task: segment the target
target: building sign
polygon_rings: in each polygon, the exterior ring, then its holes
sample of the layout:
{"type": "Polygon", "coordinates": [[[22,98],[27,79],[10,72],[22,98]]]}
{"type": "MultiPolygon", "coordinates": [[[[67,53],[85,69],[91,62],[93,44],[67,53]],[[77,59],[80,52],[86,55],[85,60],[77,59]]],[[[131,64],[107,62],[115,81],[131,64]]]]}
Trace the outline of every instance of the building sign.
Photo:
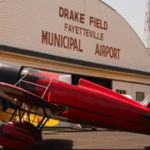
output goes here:
{"type": "Polygon", "coordinates": [[[107,5],[101,1],[97,0],[50,0],[44,1],[38,0],[29,2],[24,0],[20,1],[16,0],[12,1],[8,0],[2,0],[0,3],[0,45],[20,49],[20,51],[28,51],[28,53],[31,51],[35,52],[40,58],[40,53],[44,54],[44,56],[48,55],[50,59],[52,55],[57,57],[54,58],[63,58],[71,60],[74,62],[82,61],[87,62],[98,65],[113,66],[121,68],[123,67],[138,70],[143,70],[147,72],[147,65],[149,61],[149,54],[147,57],[147,52],[143,44],[138,37],[134,31],[129,25],[117,12],[107,5]],[[146,63],[144,65],[143,59],[146,63]],[[139,61],[142,60],[142,63],[139,61]]]}
{"type": "Polygon", "coordinates": [[[63,35],[58,33],[54,33],[50,31],[48,31],[42,30],[42,44],[45,44],[54,47],[70,50],[82,53],[84,53],[85,50],[82,47],[82,42],[85,40],[81,40],[85,37],[90,38],[97,40],[95,45],[92,50],[94,55],[102,57],[107,57],[107,58],[119,60],[120,58],[120,49],[118,48],[114,48],[114,47],[101,44],[99,43],[105,40],[105,36],[103,32],[103,30],[107,31],[109,27],[108,22],[99,18],[94,18],[96,17],[90,16],[88,18],[88,26],[91,26],[95,28],[99,29],[99,31],[91,30],[87,28],[79,26],[74,25],[74,21],[75,22],[82,24],[85,24],[85,14],[73,10],[69,10],[68,8],[59,7],[57,11],[59,11],[59,16],[56,16],[67,20],[71,20],[72,22],[72,24],[64,23],[61,25],[65,28],[62,29],[66,32],[72,33],[78,35],[79,35],[80,38],[76,38],[68,36],[66,35],[68,34],[63,35]]]}

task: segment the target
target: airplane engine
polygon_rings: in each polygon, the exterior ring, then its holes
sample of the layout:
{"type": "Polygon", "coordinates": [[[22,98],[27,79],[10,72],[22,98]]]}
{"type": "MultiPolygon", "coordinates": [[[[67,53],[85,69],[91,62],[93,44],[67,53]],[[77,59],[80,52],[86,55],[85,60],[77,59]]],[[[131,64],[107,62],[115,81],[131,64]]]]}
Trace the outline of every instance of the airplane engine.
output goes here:
{"type": "MultiPolygon", "coordinates": [[[[18,80],[20,76],[20,72],[22,68],[21,66],[16,65],[4,62],[0,62],[0,82],[8,83],[14,85],[18,80]]],[[[0,120],[4,120],[8,121],[10,119],[11,115],[12,111],[13,112],[11,109],[8,108],[14,108],[14,106],[10,103],[2,98],[2,96],[1,95],[0,103],[0,111],[1,109],[0,116],[0,120]]],[[[2,93],[0,93],[0,95],[4,94],[2,93]]]]}
{"type": "Polygon", "coordinates": [[[0,82],[3,82],[8,83],[14,85],[18,80],[20,76],[20,72],[22,68],[22,66],[18,66],[18,65],[11,64],[4,62],[0,62],[0,82]]]}
{"type": "MultiPolygon", "coordinates": [[[[0,127],[0,135],[2,132],[2,136],[0,136],[0,145],[7,146],[5,142],[7,138],[3,137],[3,133],[10,135],[15,137],[13,138],[19,138],[18,135],[22,138],[23,142],[27,142],[32,145],[37,141],[35,137],[32,136],[36,133],[30,130],[30,124],[26,129],[26,125],[22,125],[21,121],[24,114],[27,112],[29,121],[30,122],[29,114],[33,114],[43,116],[36,129],[37,131],[41,131],[48,119],[53,117],[62,120],[62,119],[69,122],[81,123],[90,126],[106,128],[145,134],[150,134],[150,110],[147,106],[147,101],[149,105],[149,100],[144,101],[143,105],[140,104],[122,95],[104,87],[83,79],[82,78],[77,86],[60,81],[58,77],[54,78],[52,73],[41,70],[30,68],[23,67],[6,63],[0,62],[0,82],[5,82],[0,84],[0,101],[1,103],[1,98],[6,100],[9,104],[10,108],[15,109],[9,121],[16,115],[18,110],[20,124],[13,124],[9,123],[3,126],[3,128],[0,127]],[[18,127],[23,131],[18,130],[15,127],[13,130],[13,126],[18,127]],[[28,135],[26,131],[24,133],[24,129],[30,132],[28,135]]],[[[1,105],[8,107],[6,103],[1,105]]],[[[0,114],[0,120],[3,115],[0,114]]],[[[11,138],[9,142],[13,142],[11,138]]],[[[3,120],[6,121],[6,118],[3,120]]]]}
{"type": "MultiPolygon", "coordinates": [[[[0,62],[0,82],[11,84],[31,92],[41,97],[44,93],[44,92],[50,81],[52,75],[50,73],[42,71],[37,69],[27,68],[22,66],[16,65],[10,63],[4,62],[0,62]]],[[[16,107],[12,103],[7,100],[7,96],[5,96],[5,94],[0,91],[0,120],[2,120],[9,121],[16,107]]],[[[15,117],[14,118],[15,120],[15,117]]]]}
{"type": "MultiPolygon", "coordinates": [[[[14,85],[20,87],[37,95],[42,96],[52,77],[53,78],[57,78],[53,76],[57,76],[57,75],[49,73],[49,72],[42,71],[37,69],[30,68],[26,68],[22,66],[16,65],[9,63],[4,62],[0,62],[0,82],[2,82],[14,85]]],[[[6,109],[6,108],[7,103],[4,108],[6,109]]],[[[0,105],[2,105],[1,103],[0,105]]]]}

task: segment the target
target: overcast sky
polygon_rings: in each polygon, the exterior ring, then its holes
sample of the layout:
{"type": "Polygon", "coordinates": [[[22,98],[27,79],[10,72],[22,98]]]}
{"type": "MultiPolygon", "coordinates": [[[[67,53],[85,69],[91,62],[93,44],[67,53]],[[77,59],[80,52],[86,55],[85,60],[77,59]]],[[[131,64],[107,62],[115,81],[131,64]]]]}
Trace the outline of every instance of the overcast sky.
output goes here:
{"type": "Polygon", "coordinates": [[[116,10],[130,25],[135,31],[141,39],[143,42],[144,32],[144,28],[145,16],[146,4],[147,0],[101,0],[116,10]]]}

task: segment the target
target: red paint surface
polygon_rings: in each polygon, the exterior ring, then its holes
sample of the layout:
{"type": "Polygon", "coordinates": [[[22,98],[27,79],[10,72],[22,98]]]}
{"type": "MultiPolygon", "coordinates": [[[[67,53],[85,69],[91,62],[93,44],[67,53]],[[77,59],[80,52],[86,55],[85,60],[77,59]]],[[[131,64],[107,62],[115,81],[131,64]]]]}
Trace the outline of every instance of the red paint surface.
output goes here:
{"type": "MultiPolygon", "coordinates": [[[[68,113],[61,114],[64,115],[62,116],[68,117],[68,121],[72,121],[98,127],[101,127],[113,129],[122,130],[141,133],[150,134],[150,120],[143,118],[142,115],[144,113],[150,114],[150,109],[113,91],[105,88],[101,86],[95,84],[81,79],[79,85],[77,86],[72,85],[62,82],[55,80],[53,80],[47,92],[51,92],[51,102],[63,104],[67,106],[68,106],[68,113]]],[[[44,98],[46,99],[48,98],[48,94],[46,94],[44,98]]]]}
{"type": "MultiPolygon", "coordinates": [[[[8,95],[12,97],[17,97],[17,100],[21,102],[25,102],[26,104],[38,107],[48,108],[54,111],[54,110],[59,112],[59,105],[53,105],[56,104],[61,104],[67,106],[68,109],[61,113],[60,115],[68,118],[68,121],[73,122],[84,124],[92,126],[127,131],[148,134],[150,134],[150,119],[143,118],[142,114],[150,114],[150,109],[113,91],[85,80],[81,79],[79,85],[75,86],[58,80],[53,79],[53,80],[50,79],[51,75],[42,71],[38,72],[43,75],[43,78],[39,78],[35,83],[44,86],[49,86],[45,94],[43,99],[39,96],[42,96],[45,90],[45,89],[39,87],[35,85],[35,88],[37,95],[35,95],[27,91],[11,85],[3,83],[0,84],[1,91],[8,95]]],[[[30,135],[33,127],[25,123],[21,125],[19,124],[10,123],[3,127],[3,131],[6,135],[10,135],[13,137],[21,139],[23,141],[20,141],[6,137],[0,137],[0,144],[5,147],[12,148],[20,148],[20,146],[26,147],[30,147],[36,143],[36,141],[41,141],[41,134],[36,132],[35,136],[30,135]],[[12,143],[12,147],[8,147],[8,142],[12,143]],[[29,144],[25,144],[24,140],[29,144]],[[19,128],[12,128],[14,126],[19,128]],[[18,147],[14,146],[18,145],[18,147]]]]}
{"type": "Polygon", "coordinates": [[[52,73],[39,70],[38,71],[38,72],[46,77],[58,80],[60,75],[52,73]]]}
{"type": "Polygon", "coordinates": [[[5,124],[2,128],[3,136],[0,137],[0,144],[4,147],[14,149],[27,148],[35,146],[36,142],[38,142],[42,140],[41,132],[39,131],[37,131],[33,136],[33,132],[34,132],[36,128],[31,124],[27,122],[22,121],[20,124],[19,122],[13,123],[9,123],[5,124]]]}

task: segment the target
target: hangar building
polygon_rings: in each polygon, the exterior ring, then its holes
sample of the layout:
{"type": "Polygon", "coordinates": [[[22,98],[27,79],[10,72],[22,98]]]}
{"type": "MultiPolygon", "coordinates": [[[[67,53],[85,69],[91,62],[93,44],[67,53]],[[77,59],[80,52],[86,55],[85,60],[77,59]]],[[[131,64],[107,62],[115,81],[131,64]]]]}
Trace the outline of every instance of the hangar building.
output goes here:
{"type": "Polygon", "coordinates": [[[16,0],[12,1],[6,0],[1,0],[0,3],[0,61],[7,61],[13,63],[59,73],[67,74],[71,75],[72,83],[77,85],[79,78],[83,78],[104,86],[122,94],[127,94],[132,96],[134,101],[135,100],[139,102],[150,93],[150,60],[148,52],[142,42],[134,31],[126,21],[112,8],[100,0],[43,0],[45,1],[38,0],[26,1],[24,0],[20,1],[16,0]]]}

